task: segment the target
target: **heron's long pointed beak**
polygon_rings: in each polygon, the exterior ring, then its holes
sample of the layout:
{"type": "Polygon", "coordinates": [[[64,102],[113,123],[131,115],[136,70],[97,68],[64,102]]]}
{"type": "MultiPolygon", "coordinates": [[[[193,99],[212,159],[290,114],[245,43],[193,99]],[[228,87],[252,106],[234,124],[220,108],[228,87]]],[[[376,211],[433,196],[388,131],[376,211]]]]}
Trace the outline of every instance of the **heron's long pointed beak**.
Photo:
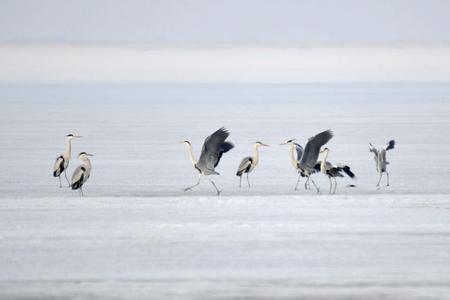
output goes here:
{"type": "Polygon", "coordinates": [[[86,156],[95,156],[93,154],[87,153],[86,152],[86,156]]]}
{"type": "Polygon", "coordinates": [[[286,145],[288,143],[285,142],[283,142],[278,145],[286,145]]]}
{"type": "Polygon", "coordinates": [[[270,146],[267,144],[262,143],[263,146],[268,147],[270,146]]]}

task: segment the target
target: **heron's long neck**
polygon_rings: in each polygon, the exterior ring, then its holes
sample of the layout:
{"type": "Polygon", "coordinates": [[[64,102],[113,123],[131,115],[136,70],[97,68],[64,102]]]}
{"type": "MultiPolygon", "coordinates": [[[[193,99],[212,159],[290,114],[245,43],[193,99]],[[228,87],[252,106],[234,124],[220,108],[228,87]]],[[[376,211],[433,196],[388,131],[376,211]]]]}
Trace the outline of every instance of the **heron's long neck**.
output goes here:
{"type": "Polygon", "coordinates": [[[87,158],[85,158],[84,163],[85,166],[88,171],[90,171],[92,166],[91,163],[91,161],[87,158]]]}
{"type": "Polygon", "coordinates": [[[329,152],[330,151],[325,151],[325,153],[321,163],[321,170],[323,173],[326,172],[326,164],[329,152]]]}
{"type": "Polygon", "coordinates": [[[297,163],[298,163],[296,155],[296,152],[294,143],[291,143],[291,162],[296,169],[297,167],[297,163]]]}
{"type": "Polygon", "coordinates": [[[192,145],[188,144],[187,145],[188,150],[190,161],[191,159],[191,163],[195,166],[195,165],[197,162],[197,161],[193,153],[192,145]]]}
{"type": "Polygon", "coordinates": [[[66,139],[65,144],[66,142],[66,148],[64,152],[63,157],[68,160],[70,160],[71,156],[71,141],[70,139],[66,139]]]}
{"type": "Polygon", "coordinates": [[[254,145],[253,150],[253,164],[256,166],[258,164],[259,160],[259,152],[258,147],[259,149],[258,145],[254,145]]]}

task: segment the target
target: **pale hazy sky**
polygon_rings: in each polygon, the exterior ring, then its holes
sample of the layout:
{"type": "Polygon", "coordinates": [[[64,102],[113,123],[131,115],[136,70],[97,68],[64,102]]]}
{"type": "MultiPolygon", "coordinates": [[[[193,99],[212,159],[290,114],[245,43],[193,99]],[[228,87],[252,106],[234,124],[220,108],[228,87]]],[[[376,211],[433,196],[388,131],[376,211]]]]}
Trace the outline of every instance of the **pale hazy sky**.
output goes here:
{"type": "Polygon", "coordinates": [[[450,43],[450,1],[444,0],[248,0],[66,0],[0,0],[0,43],[195,43],[292,43],[296,44],[309,43],[328,43],[332,44],[353,43],[450,43]]]}

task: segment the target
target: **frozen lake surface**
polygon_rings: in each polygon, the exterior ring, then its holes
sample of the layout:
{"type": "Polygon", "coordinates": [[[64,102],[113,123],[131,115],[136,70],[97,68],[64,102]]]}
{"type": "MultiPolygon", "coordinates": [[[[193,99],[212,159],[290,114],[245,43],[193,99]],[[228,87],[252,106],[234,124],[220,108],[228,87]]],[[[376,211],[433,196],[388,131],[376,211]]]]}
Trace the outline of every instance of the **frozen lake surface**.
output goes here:
{"type": "MultiPolygon", "coordinates": [[[[233,298],[342,299],[447,299],[450,294],[450,151],[450,84],[311,84],[307,85],[186,85],[0,86],[0,93],[0,209],[0,299],[50,298],[65,299],[233,298]],[[289,161],[289,148],[277,145],[286,139],[295,138],[303,145],[309,136],[330,128],[336,134],[327,146],[331,149],[329,161],[348,163],[359,178],[355,181],[340,179],[337,195],[316,195],[313,191],[293,190],[297,176],[289,161]],[[181,190],[196,181],[196,174],[188,159],[185,147],[176,142],[186,139],[191,141],[198,156],[204,138],[221,126],[226,126],[236,147],[222,158],[215,181],[223,191],[221,197],[215,197],[212,186],[206,181],[196,190],[186,193],[181,190]],[[86,185],[84,199],[67,188],[60,189],[51,171],[55,157],[64,150],[64,134],[78,131],[84,138],[74,141],[69,175],[78,164],[76,153],[83,151],[94,153],[92,176],[86,185]],[[388,152],[391,187],[377,190],[375,165],[367,143],[383,146],[390,138],[397,141],[396,149],[388,152]],[[238,179],[234,174],[241,158],[251,154],[252,141],[267,142],[272,147],[261,149],[261,163],[251,176],[252,188],[238,188],[238,179]]],[[[326,193],[329,181],[318,174],[314,178],[326,193]]]]}

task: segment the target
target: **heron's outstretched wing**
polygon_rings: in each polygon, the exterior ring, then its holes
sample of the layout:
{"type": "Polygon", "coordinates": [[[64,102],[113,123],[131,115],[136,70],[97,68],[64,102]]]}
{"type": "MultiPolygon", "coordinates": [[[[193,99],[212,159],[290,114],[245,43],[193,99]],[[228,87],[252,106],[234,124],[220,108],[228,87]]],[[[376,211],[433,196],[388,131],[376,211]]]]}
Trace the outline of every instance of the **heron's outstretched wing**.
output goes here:
{"type": "Polygon", "coordinates": [[[338,163],[336,166],[337,167],[341,170],[343,170],[350,178],[355,179],[356,179],[356,177],[354,173],[353,173],[348,165],[346,165],[338,163]]]}
{"type": "Polygon", "coordinates": [[[395,140],[391,140],[386,144],[385,148],[386,152],[388,150],[394,149],[395,145],[395,140]]]}
{"type": "Polygon", "coordinates": [[[234,147],[233,143],[225,142],[229,135],[229,132],[223,127],[218,130],[206,138],[202,148],[201,154],[197,164],[196,165],[201,171],[207,175],[210,174],[215,174],[214,169],[218,164],[223,153],[227,152],[234,147]]]}
{"type": "Polygon", "coordinates": [[[236,176],[240,176],[251,166],[252,162],[252,157],[249,156],[242,159],[241,163],[240,163],[237,171],[236,176]]]}
{"type": "Polygon", "coordinates": [[[299,144],[298,143],[294,143],[297,156],[297,161],[300,161],[304,151],[303,147],[299,144]]]}
{"type": "Polygon", "coordinates": [[[379,152],[378,151],[370,142],[369,147],[369,151],[375,153],[373,154],[378,155],[379,152]]]}
{"type": "Polygon", "coordinates": [[[53,175],[54,177],[58,177],[64,170],[64,159],[62,155],[58,157],[57,158],[54,165],[53,170],[53,175]]]}
{"type": "Polygon", "coordinates": [[[314,168],[318,158],[320,151],[321,147],[327,143],[333,136],[332,130],[327,130],[316,135],[310,138],[306,144],[303,154],[300,161],[300,165],[305,165],[310,168],[314,168]]]}

